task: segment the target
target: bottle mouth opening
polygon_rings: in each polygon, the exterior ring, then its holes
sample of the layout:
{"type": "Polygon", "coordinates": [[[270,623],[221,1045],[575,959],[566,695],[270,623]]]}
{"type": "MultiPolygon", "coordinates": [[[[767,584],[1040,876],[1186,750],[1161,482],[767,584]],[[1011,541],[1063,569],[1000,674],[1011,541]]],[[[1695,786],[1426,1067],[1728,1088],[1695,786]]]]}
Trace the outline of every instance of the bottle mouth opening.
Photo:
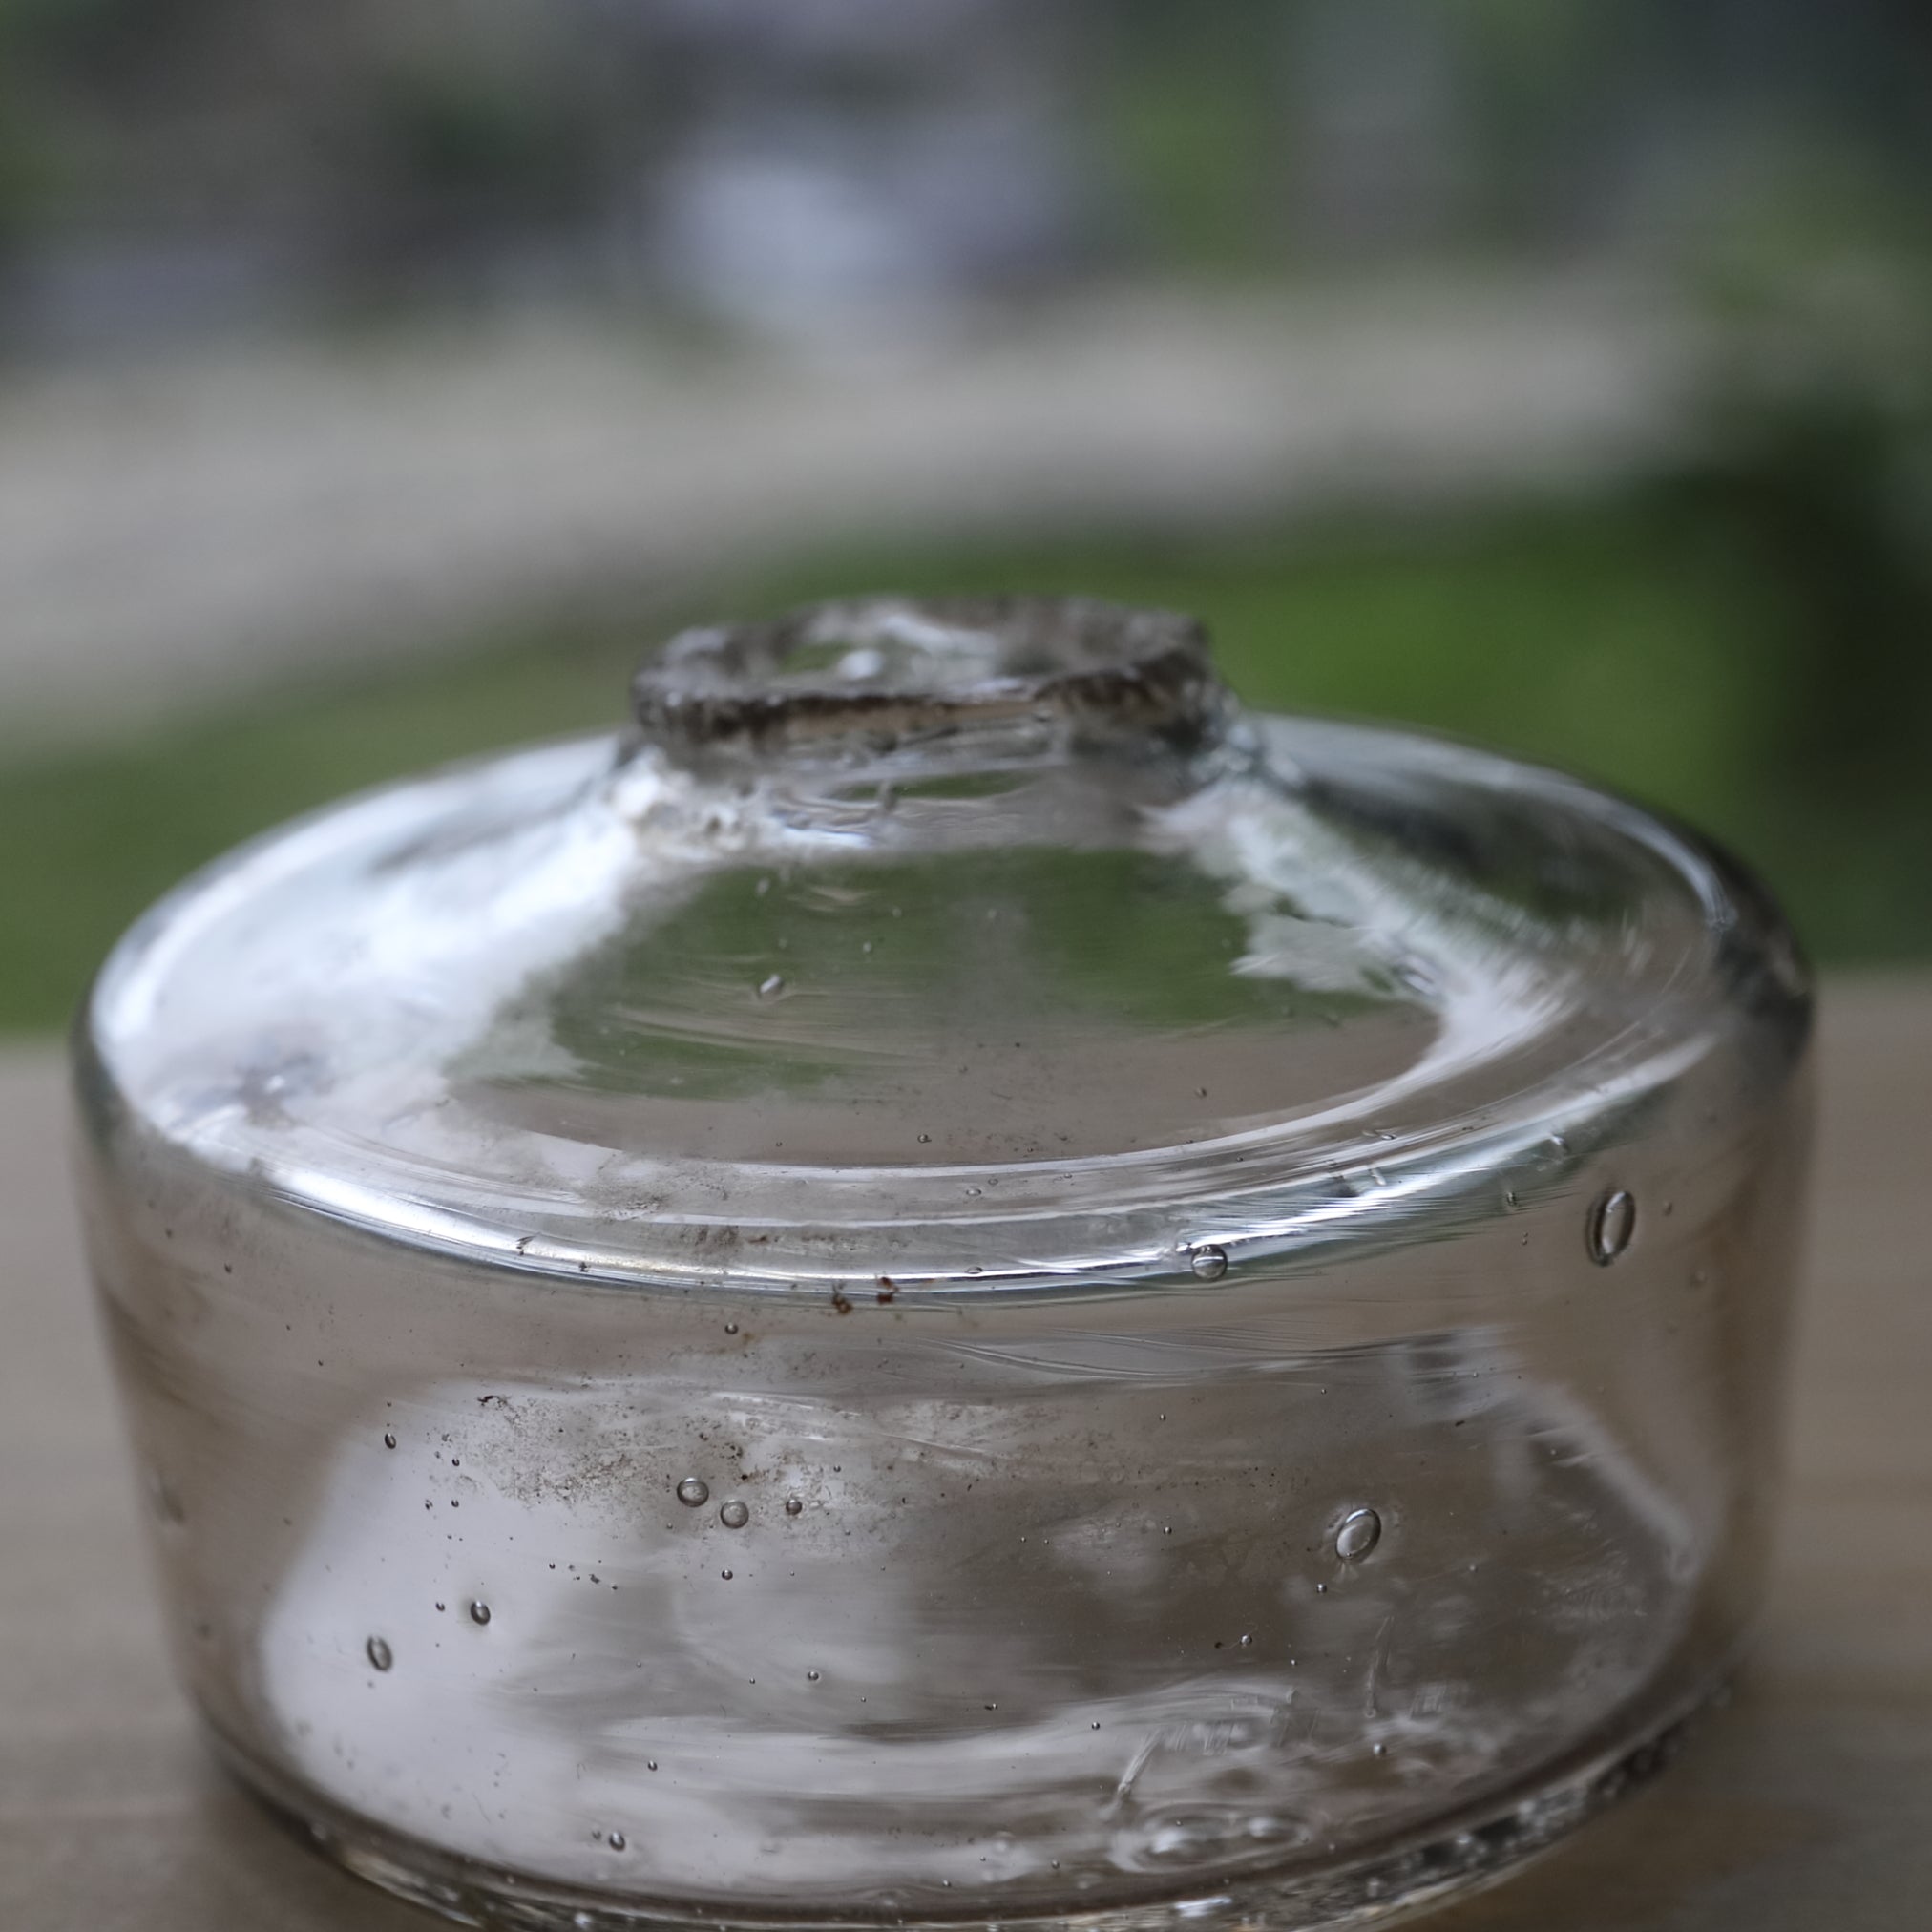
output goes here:
{"type": "Polygon", "coordinates": [[[1191,617],[1082,598],[1006,598],[922,599],[873,598],[809,606],[769,622],[687,629],[636,675],[631,693],[643,738],[688,761],[867,760],[903,749],[935,752],[956,746],[1006,757],[1091,748],[1193,750],[1219,738],[1233,703],[1214,671],[1205,628],[1191,617]]]}

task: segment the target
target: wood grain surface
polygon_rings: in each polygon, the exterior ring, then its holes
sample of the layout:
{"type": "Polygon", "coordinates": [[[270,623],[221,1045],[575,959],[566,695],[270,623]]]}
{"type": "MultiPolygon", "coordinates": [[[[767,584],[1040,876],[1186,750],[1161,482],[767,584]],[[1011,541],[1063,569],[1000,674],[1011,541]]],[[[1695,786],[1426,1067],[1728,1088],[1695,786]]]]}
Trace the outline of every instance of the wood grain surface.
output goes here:
{"type": "MultiPolygon", "coordinates": [[[[1500,1888],[1413,1923],[1434,1932],[1908,1932],[1932,1925],[1932,981],[1845,981],[1827,987],[1820,1048],[1824,1111],[1792,1418],[1792,1466],[1780,1556],[1762,1643],[1733,1702],[1706,1725],[1681,1761],[1647,1791],[1500,1888]]],[[[64,1093],[58,1054],[38,1046],[0,1052],[0,1932],[424,1932],[435,1922],[339,1873],[287,1838],[213,1770],[168,1672],[124,1450],[82,1274],[64,1173],[64,1093]]]]}

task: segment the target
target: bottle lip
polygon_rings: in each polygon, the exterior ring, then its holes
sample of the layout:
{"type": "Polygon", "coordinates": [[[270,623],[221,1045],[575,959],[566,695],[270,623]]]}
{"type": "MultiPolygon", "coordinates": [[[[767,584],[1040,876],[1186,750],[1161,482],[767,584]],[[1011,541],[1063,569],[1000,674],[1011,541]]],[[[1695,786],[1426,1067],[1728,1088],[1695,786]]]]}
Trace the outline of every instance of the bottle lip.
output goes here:
{"type": "Polygon", "coordinates": [[[1214,670],[1205,628],[1192,617],[1077,598],[1000,597],[844,599],[801,608],[774,620],[686,630],[635,675],[632,708],[643,739],[682,763],[849,762],[905,752],[932,758],[965,752],[1004,758],[1093,749],[1195,750],[1220,738],[1234,703],[1214,670]]]}

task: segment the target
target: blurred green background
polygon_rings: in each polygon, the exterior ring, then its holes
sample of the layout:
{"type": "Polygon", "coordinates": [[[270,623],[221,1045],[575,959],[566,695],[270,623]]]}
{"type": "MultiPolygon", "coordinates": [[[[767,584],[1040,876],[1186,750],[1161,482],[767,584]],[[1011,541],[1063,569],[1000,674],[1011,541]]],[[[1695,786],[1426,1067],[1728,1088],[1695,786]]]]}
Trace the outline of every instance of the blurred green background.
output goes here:
{"type": "Polygon", "coordinates": [[[57,1027],[113,936],[160,890],[240,838],[347,789],[502,743],[618,723],[635,661],[680,622],[863,590],[1063,590],[1181,608],[1208,620],[1229,679],[1252,704],[1398,719],[1583,770],[1711,830],[1768,875],[1826,963],[1912,962],[1932,956],[1932,31],[1905,6],[1312,5],[1069,6],[1062,14],[959,0],[916,29],[886,8],[847,7],[814,38],[769,6],[346,6],[326,17],[261,0],[0,0],[0,417],[16,390],[45,415],[75,368],[246,365],[262,345],[433,331],[452,313],[586,313],[757,364],[913,353],[993,314],[1013,340],[1072,294],[1275,288],[1399,304],[1418,284],[1609,269],[1641,276],[1711,333],[1671,438],[1582,488],[1493,485],[1182,518],[1072,515],[1019,541],[914,530],[801,547],[777,534],[578,598],[553,585],[424,652],[401,612],[392,647],[338,654],[320,621],[310,649],[184,702],[115,712],[103,670],[98,729],[41,728],[23,697],[0,742],[0,1030],[57,1027]],[[897,181],[904,205],[859,189],[897,181]]]}

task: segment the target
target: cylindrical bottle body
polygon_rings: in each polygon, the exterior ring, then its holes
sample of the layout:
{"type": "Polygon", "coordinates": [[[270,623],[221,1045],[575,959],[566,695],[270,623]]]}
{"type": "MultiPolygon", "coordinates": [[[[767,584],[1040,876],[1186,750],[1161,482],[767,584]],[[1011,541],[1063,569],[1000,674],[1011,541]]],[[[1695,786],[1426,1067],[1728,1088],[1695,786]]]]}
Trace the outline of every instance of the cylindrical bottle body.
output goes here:
{"type": "MultiPolygon", "coordinates": [[[[482,1264],[400,1244],[281,1198],[254,1175],[210,1171],[131,1119],[84,1046],[82,1171],[90,1244],[187,1683],[228,1751],[286,1807],[561,1899],[653,1900],[665,1909],[1026,1917],[1264,1880],[1347,1901],[1346,1880],[1441,1833],[1522,1809],[1641,1747],[1707,1695],[1732,1658],[1755,1594],[1774,1485],[1778,1385],[1808,1108],[1788,1038],[1745,1023],[1642,1107],[1522,1148],[1504,1165],[1402,1178],[1413,1196],[1390,1228],[1258,1265],[1048,1292],[920,1294],[854,1266],[833,1293],[714,1283],[683,1292],[482,1264]]],[[[1356,1205],[1389,1181],[1371,1170],[1337,1178],[1356,1205]]]]}

